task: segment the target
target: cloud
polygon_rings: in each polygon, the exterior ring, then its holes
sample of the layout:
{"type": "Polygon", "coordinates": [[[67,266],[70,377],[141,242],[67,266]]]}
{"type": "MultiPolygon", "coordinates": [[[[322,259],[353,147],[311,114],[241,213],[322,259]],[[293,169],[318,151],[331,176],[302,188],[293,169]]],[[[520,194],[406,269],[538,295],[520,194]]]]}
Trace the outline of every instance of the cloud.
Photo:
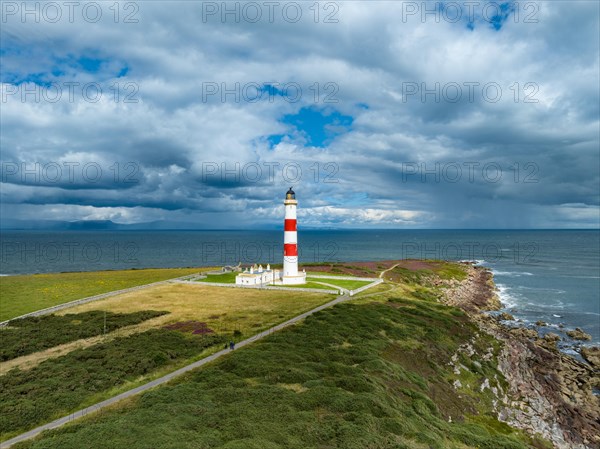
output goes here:
{"type": "Polygon", "coordinates": [[[120,222],[163,220],[197,222],[210,228],[270,226],[281,221],[279,204],[288,186],[294,185],[300,201],[300,214],[309,226],[362,227],[600,227],[599,174],[599,4],[592,2],[503,2],[501,11],[478,9],[469,17],[464,3],[460,20],[450,22],[434,2],[372,2],[319,3],[319,14],[301,3],[302,17],[294,23],[291,10],[262,10],[258,22],[248,21],[249,3],[236,3],[240,20],[206,8],[223,4],[184,2],[119,4],[119,15],[102,5],[102,18],[95,23],[76,9],[71,22],[66,8],[60,21],[51,22],[41,9],[39,23],[16,14],[7,16],[2,28],[2,119],[0,124],[2,155],[2,213],[25,219],[113,219],[120,222]],[[91,181],[98,166],[103,175],[91,181]],[[64,170],[57,178],[56,164],[64,170]]]}

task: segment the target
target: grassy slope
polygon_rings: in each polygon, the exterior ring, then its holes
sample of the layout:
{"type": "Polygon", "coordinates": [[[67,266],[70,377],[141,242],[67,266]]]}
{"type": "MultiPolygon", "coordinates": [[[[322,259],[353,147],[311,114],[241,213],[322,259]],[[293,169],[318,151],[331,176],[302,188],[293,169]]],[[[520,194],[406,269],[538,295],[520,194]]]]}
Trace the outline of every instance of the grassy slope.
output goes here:
{"type": "MultiPolygon", "coordinates": [[[[270,327],[331,300],[334,296],[328,294],[296,292],[284,292],[271,290],[220,288],[199,284],[185,284],[165,285],[133,292],[82,305],[69,309],[65,313],[78,313],[95,310],[105,310],[117,313],[131,313],[146,310],[167,310],[169,314],[152,321],[153,327],[171,323],[190,320],[205,322],[219,333],[230,333],[238,329],[243,335],[249,336],[263,329],[270,327]]],[[[144,329],[144,322],[139,326],[144,329]]]]}
{"type": "Polygon", "coordinates": [[[212,346],[219,346],[227,340],[225,336],[208,335],[204,336],[192,335],[164,329],[155,329],[119,338],[84,349],[75,350],[62,357],[47,360],[27,371],[12,370],[0,377],[0,434],[3,439],[23,432],[36,425],[40,425],[54,418],[63,416],[90,403],[92,399],[113,387],[136,379],[200,353],[212,346]]]}
{"type": "Polygon", "coordinates": [[[197,268],[187,268],[183,269],[154,269],[92,272],[40,274],[0,277],[0,322],[31,312],[59,304],[86,297],[121,289],[142,285],[198,272],[197,268]]]}
{"type": "Polygon", "coordinates": [[[277,285],[278,288],[290,288],[294,289],[301,288],[299,289],[305,288],[316,289],[331,290],[335,290],[335,288],[333,287],[328,286],[315,282],[306,282],[305,284],[291,285],[277,285]]]}
{"type": "Polygon", "coordinates": [[[12,321],[9,326],[0,328],[0,339],[2,343],[0,350],[0,361],[10,360],[70,342],[103,334],[128,326],[134,325],[168,313],[159,311],[142,311],[129,314],[116,314],[109,312],[91,311],[83,314],[49,315],[38,317],[31,317],[12,321]]]}
{"type": "MultiPolygon", "coordinates": [[[[233,449],[318,448],[371,449],[382,448],[466,448],[511,449],[546,446],[497,421],[492,412],[492,396],[480,392],[480,386],[486,378],[499,388],[504,382],[495,368],[495,359],[475,363],[461,355],[461,362],[470,370],[458,376],[464,386],[457,392],[451,385],[457,377],[447,364],[460,345],[470,342],[478,353],[497,352],[497,343],[490,337],[479,333],[460,311],[427,300],[439,292],[408,282],[400,291],[419,293],[388,296],[360,299],[315,314],[299,325],[268,337],[178,381],[152,391],[114,410],[45,435],[42,439],[22,444],[18,448],[78,448],[86,446],[112,448],[222,448],[233,449]]],[[[399,277],[407,275],[401,271],[392,274],[399,277]]]]}
{"type": "Polygon", "coordinates": [[[325,283],[351,290],[357,289],[366,285],[370,284],[372,282],[367,281],[353,280],[321,278],[316,278],[308,277],[307,280],[312,281],[325,283]]]}
{"type": "Polygon", "coordinates": [[[240,273],[234,272],[228,272],[230,273],[217,274],[213,275],[209,274],[206,278],[200,279],[199,278],[198,282],[226,283],[235,283],[235,278],[240,273]]]}
{"type": "MultiPolygon", "coordinates": [[[[156,307],[169,313],[136,325],[138,331],[128,336],[121,336],[119,330],[110,331],[101,342],[78,347],[71,344],[71,351],[59,357],[40,358],[40,362],[23,370],[15,369],[0,377],[0,434],[6,439],[42,423],[95,403],[158,377],[220,349],[220,345],[208,347],[195,336],[187,339],[177,337],[178,333],[155,328],[171,323],[192,320],[204,322],[214,330],[219,341],[229,341],[235,333],[235,340],[245,338],[330,300],[332,295],[290,292],[286,294],[253,290],[221,289],[199,285],[170,284],[124,294],[71,308],[56,316],[52,315],[33,319],[43,328],[62,321],[65,335],[76,334],[82,324],[93,327],[99,315],[103,326],[103,311],[120,314],[144,314],[144,310],[156,307]],[[80,317],[86,323],[78,323],[73,317],[80,317]]],[[[54,338],[44,341],[45,336],[54,337],[48,333],[38,333],[36,346],[53,346],[54,338]]],[[[48,351],[33,354],[37,356],[48,351]]]]}

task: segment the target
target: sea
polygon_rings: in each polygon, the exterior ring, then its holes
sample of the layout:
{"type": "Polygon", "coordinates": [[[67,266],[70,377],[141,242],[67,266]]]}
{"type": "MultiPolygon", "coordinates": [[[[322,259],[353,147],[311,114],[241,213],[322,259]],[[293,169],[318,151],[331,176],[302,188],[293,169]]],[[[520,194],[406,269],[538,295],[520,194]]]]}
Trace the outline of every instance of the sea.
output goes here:
{"type": "MultiPolygon", "coordinates": [[[[472,261],[492,270],[499,295],[507,311],[518,319],[520,325],[532,327],[540,320],[549,324],[540,331],[561,334],[578,326],[593,337],[591,344],[600,344],[600,230],[299,230],[299,265],[329,261],[344,262],[419,258],[472,261]]],[[[0,273],[4,276],[37,273],[126,269],[136,268],[217,266],[256,263],[282,263],[282,231],[80,231],[4,231],[0,233],[1,259],[0,273]]]]}

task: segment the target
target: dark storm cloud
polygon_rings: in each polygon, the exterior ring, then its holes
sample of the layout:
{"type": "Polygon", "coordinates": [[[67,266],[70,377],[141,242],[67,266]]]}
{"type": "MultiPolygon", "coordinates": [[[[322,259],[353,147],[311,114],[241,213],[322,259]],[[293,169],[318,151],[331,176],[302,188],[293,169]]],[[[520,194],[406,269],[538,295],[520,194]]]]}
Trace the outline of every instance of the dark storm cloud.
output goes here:
{"type": "Polygon", "coordinates": [[[490,23],[479,17],[454,23],[403,16],[401,2],[338,2],[337,23],[316,23],[307,7],[296,24],[276,16],[274,22],[221,21],[220,15],[204,17],[202,2],[143,2],[135,23],[115,22],[107,12],[97,24],[83,20],[33,23],[9,18],[2,28],[3,93],[1,133],[3,171],[2,210],[15,217],[56,219],[107,218],[123,221],[180,220],[209,223],[212,228],[270,224],[280,222],[280,200],[289,186],[294,185],[301,201],[304,224],[315,226],[510,227],[599,226],[599,5],[594,2],[542,2],[533,23],[514,19],[514,2],[490,23]],[[98,164],[104,176],[93,182],[79,171],[73,179],[24,176],[6,164],[24,164],[31,169],[32,164],[98,164]],[[284,118],[301,116],[305,110],[345,117],[351,125],[332,129],[318,149],[308,137],[320,135],[305,122],[289,124],[284,118]],[[248,101],[246,86],[296,83],[303,92],[295,102],[285,95],[263,96],[260,101],[248,101]],[[99,83],[102,98],[92,102],[76,89],[73,102],[66,95],[66,83],[99,83]],[[63,86],[61,101],[45,101],[42,90],[49,81],[63,86]],[[490,83],[501,88],[501,97],[491,98],[481,89],[490,83]],[[300,177],[281,170],[289,163],[302,167],[300,177]],[[38,92],[21,97],[25,88],[38,92]],[[219,89],[207,97],[207,87],[219,89]],[[463,90],[456,100],[456,85],[463,90]],[[456,166],[463,170],[456,180],[456,166]]]}

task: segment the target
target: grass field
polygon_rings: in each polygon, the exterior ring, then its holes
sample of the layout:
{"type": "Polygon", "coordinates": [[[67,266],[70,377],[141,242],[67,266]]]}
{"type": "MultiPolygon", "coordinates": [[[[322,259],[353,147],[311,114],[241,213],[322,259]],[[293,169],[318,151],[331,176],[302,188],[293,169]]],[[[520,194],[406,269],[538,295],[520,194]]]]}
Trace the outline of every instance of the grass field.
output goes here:
{"type": "Polygon", "coordinates": [[[307,281],[321,282],[333,285],[350,290],[354,290],[358,288],[362,287],[371,283],[371,281],[351,280],[343,279],[339,279],[319,278],[307,277],[307,281]]]}
{"type": "MultiPolygon", "coordinates": [[[[148,317],[148,309],[169,312],[163,315],[154,312],[154,318],[128,326],[126,334],[117,329],[105,335],[64,345],[71,350],[54,355],[55,347],[20,358],[27,362],[24,370],[18,364],[20,359],[12,360],[1,365],[11,365],[12,370],[2,369],[3,374],[0,378],[0,431],[5,439],[51,419],[107,398],[153,379],[220,349],[222,341],[241,340],[330,300],[332,295],[311,293],[266,291],[216,288],[199,284],[167,284],[124,294],[66,309],[55,316],[42,317],[36,320],[58,322],[62,319],[66,334],[70,334],[68,322],[75,328],[73,317],[89,317],[88,327],[95,329],[99,318],[105,312],[121,317],[148,317]],[[206,335],[180,334],[187,329],[189,321],[201,324],[201,328],[211,330],[206,335]]],[[[43,333],[37,335],[36,347],[47,347],[57,342],[53,332],[46,342],[43,333]]]]}
{"type": "Polygon", "coordinates": [[[333,287],[328,286],[315,282],[306,282],[305,284],[291,285],[277,285],[277,287],[288,288],[301,288],[299,289],[305,288],[316,289],[331,290],[335,290],[335,288],[333,287]]]}
{"type": "Polygon", "coordinates": [[[287,292],[252,289],[220,288],[204,286],[200,283],[164,285],[128,293],[74,307],[58,313],[78,313],[96,310],[105,310],[116,313],[131,313],[146,310],[164,310],[170,313],[138,326],[144,330],[149,325],[156,327],[171,323],[190,320],[196,320],[204,322],[219,333],[230,333],[236,330],[247,336],[272,326],[332,299],[332,295],[315,293],[287,292]]]}
{"type": "Polygon", "coordinates": [[[179,269],[153,269],[91,272],[40,274],[32,275],[4,276],[0,277],[0,321],[11,319],[24,314],[63,303],[95,295],[187,275],[196,273],[201,269],[195,268],[183,268],[179,269]]]}
{"type": "Polygon", "coordinates": [[[223,283],[230,283],[235,284],[235,278],[240,273],[234,272],[228,272],[230,273],[215,274],[211,274],[207,275],[207,277],[202,279],[198,279],[198,282],[202,282],[223,283]]]}
{"type": "Polygon", "coordinates": [[[40,439],[16,445],[20,449],[78,449],[82,447],[97,447],[139,449],[153,448],[294,449],[330,448],[363,449],[403,448],[408,449],[516,449],[552,447],[542,441],[534,440],[496,420],[492,411],[492,397],[479,391],[484,379],[489,379],[493,386],[502,387],[504,378],[495,370],[495,359],[472,361],[489,350],[498,353],[492,337],[480,334],[460,311],[428,301],[381,296],[377,301],[366,299],[335,306],[307,318],[303,323],[273,335],[166,386],[160,387],[114,409],[43,435],[40,439]],[[448,365],[450,358],[465,341],[472,344],[477,354],[470,357],[461,352],[460,361],[469,371],[462,376],[463,388],[458,392],[451,386],[456,377],[448,365]]]}
{"type": "Polygon", "coordinates": [[[12,321],[9,326],[0,328],[0,340],[3,344],[0,348],[0,358],[2,362],[27,355],[70,342],[112,332],[117,329],[136,324],[165,314],[168,312],[144,311],[128,314],[115,314],[110,312],[92,311],[83,314],[52,315],[37,317],[31,317],[12,321]]]}
{"type": "Polygon", "coordinates": [[[97,344],[109,341],[117,337],[129,335],[175,323],[192,320],[203,322],[220,334],[238,331],[240,335],[250,335],[272,326],[332,299],[333,295],[312,293],[271,291],[248,289],[236,289],[218,288],[196,284],[169,284],[123,294],[59,311],[56,315],[72,314],[99,313],[104,312],[122,314],[144,313],[148,310],[161,310],[169,313],[107,334],[75,341],[11,360],[0,364],[0,373],[4,373],[13,368],[30,369],[47,359],[62,356],[76,349],[81,349],[97,344]]]}
{"type": "Polygon", "coordinates": [[[222,343],[226,341],[225,336],[207,335],[197,336],[164,329],[153,329],[145,332],[119,338],[87,348],[75,350],[64,356],[44,361],[36,367],[26,371],[12,370],[0,377],[0,438],[4,439],[74,410],[96,402],[96,398],[102,398],[104,392],[137,379],[141,376],[146,376],[159,369],[201,353],[206,349],[216,345],[220,348],[222,343]]]}
{"type": "MultiPolygon", "coordinates": [[[[440,289],[430,276],[460,279],[465,271],[441,264],[434,269],[414,270],[399,267],[387,273],[396,283],[379,285],[348,302],[312,315],[303,322],[272,335],[185,376],[90,417],[15,446],[22,449],[63,449],[87,447],[126,448],[321,449],[325,448],[370,449],[499,449],[550,448],[546,442],[532,438],[496,420],[491,389],[481,390],[485,382],[501,390],[507,385],[497,366],[498,341],[478,331],[460,310],[437,304],[440,289]],[[463,370],[456,374],[447,363],[455,353],[463,370]],[[456,352],[464,343],[470,343],[476,353],[456,352]],[[461,384],[457,391],[452,385],[458,380],[461,384]]],[[[0,428],[3,440],[29,428],[137,386],[221,348],[224,341],[242,339],[332,299],[333,295],[302,292],[220,288],[195,283],[163,285],[125,294],[61,311],[60,315],[106,311],[121,315],[153,310],[170,312],[108,334],[76,342],[81,345],[58,357],[36,353],[38,361],[0,376],[0,428]]]]}

